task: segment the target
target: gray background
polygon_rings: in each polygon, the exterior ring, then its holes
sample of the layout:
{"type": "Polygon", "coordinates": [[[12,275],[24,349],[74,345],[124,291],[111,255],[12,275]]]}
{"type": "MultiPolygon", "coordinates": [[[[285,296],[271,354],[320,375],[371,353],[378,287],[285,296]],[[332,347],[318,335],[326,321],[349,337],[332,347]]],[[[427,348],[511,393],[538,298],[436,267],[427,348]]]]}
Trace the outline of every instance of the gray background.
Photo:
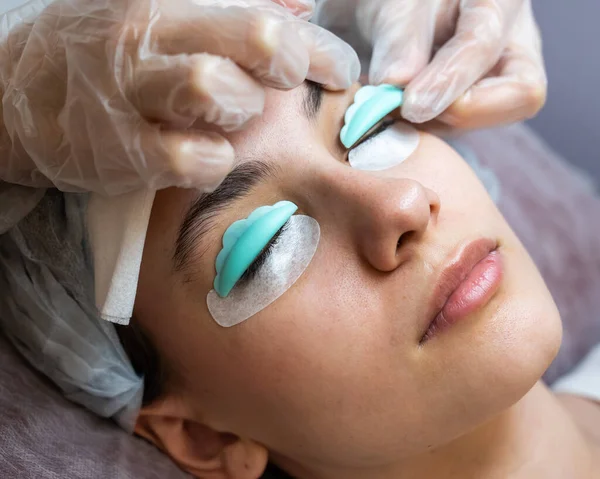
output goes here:
{"type": "MultiPolygon", "coordinates": [[[[599,50],[600,44],[600,0],[533,0],[534,8],[543,33],[545,55],[549,78],[549,93],[547,105],[538,117],[530,122],[531,126],[539,132],[553,148],[571,162],[589,170],[600,184],[600,54],[599,50]]],[[[26,2],[28,0],[0,0],[0,12],[26,2]]]]}
{"type": "Polygon", "coordinates": [[[544,51],[549,78],[549,92],[547,104],[538,117],[530,121],[530,125],[538,131],[552,147],[571,162],[589,170],[600,184],[600,27],[598,23],[600,19],[600,0],[533,0],[536,17],[542,30],[544,42],[544,51]]]}

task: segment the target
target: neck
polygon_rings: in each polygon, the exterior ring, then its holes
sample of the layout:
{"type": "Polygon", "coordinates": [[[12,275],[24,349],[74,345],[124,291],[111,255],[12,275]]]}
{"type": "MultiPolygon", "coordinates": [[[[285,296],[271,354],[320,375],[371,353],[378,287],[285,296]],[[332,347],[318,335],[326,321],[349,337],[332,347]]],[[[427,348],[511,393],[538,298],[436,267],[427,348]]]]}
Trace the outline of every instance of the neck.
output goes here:
{"type": "Polygon", "coordinates": [[[326,470],[298,472],[294,477],[317,479],[331,479],[343,477],[347,479],[405,479],[432,477],[437,479],[494,478],[527,479],[562,479],[566,477],[577,479],[587,479],[593,477],[591,448],[555,396],[540,381],[520,401],[474,431],[440,448],[377,470],[326,470]]]}

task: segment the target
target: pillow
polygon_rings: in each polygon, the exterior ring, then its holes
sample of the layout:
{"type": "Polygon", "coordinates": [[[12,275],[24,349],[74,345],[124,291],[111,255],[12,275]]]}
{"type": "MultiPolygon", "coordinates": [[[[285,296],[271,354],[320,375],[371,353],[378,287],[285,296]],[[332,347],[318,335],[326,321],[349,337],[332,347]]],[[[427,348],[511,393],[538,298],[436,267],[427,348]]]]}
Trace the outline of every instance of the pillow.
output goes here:
{"type": "MultiPolygon", "coordinates": [[[[458,141],[458,147],[472,164],[478,164],[480,177],[488,175],[500,208],[531,254],[545,278],[562,314],[565,330],[563,345],[558,356],[544,377],[549,383],[571,369],[600,338],[600,322],[596,315],[600,307],[600,201],[588,179],[554,154],[524,126],[518,125],[496,130],[469,133],[458,141]]],[[[128,435],[109,421],[101,420],[82,408],[66,401],[52,384],[30,369],[0,335],[0,477],[47,479],[64,478],[75,479],[110,478],[177,479],[191,477],[180,470],[164,455],[145,441],[128,435]]],[[[279,473],[271,472],[264,479],[279,477],[279,473]]]]}
{"type": "Polygon", "coordinates": [[[145,479],[182,479],[191,477],[183,472],[154,446],[138,438],[128,435],[110,421],[101,419],[85,409],[66,400],[50,382],[29,367],[4,337],[0,335],[0,477],[14,479],[90,479],[94,478],[145,479]]]}

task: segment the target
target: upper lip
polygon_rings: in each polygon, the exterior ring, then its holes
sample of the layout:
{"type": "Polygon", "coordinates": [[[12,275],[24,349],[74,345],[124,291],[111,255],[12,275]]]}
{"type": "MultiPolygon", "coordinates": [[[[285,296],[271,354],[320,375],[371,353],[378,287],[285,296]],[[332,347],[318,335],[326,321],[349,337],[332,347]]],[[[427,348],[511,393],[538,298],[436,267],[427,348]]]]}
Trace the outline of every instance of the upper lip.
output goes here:
{"type": "Polygon", "coordinates": [[[498,247],[497,241],[487,238],[481,238],[476,240],[461,244],[450,256],[450,258],[441,272],[436,283],[430,303],[429,313],[427,316],[427,323],[422,336],[423,338],[432,324],[445,305],[452,294],[467,277],[477,264],[485,258],[498,247]]]}

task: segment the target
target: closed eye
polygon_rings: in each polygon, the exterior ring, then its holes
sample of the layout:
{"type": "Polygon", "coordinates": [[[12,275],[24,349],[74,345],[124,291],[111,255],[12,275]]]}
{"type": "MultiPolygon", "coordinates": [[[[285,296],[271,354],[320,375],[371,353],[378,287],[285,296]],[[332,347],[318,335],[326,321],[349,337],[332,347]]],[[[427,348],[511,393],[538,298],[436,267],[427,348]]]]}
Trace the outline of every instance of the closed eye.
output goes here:
{"type": "Polygon", "coordinates": [[[281,236],[285,231],[289,223],[289,219],[283,226],[273,237],[269,242],[263,249],[259,255],[247,269],[242,276],[238,282],[238,284],[242,284],[249,281],[253,280],[256,276],[271,254],[274,247],[277,243],[281,236]]]}
{"type": "Polygon", "coordinates": [[[346,157],[346,161],[348,161],[348,155],[350,151],[357,148],[370,140],[375,138],[382,133],[389,129],[392,125],[396,123],[397,120],[389,119],[382,120],[363,136],[358,143],[348,150],[346,157]]]}

